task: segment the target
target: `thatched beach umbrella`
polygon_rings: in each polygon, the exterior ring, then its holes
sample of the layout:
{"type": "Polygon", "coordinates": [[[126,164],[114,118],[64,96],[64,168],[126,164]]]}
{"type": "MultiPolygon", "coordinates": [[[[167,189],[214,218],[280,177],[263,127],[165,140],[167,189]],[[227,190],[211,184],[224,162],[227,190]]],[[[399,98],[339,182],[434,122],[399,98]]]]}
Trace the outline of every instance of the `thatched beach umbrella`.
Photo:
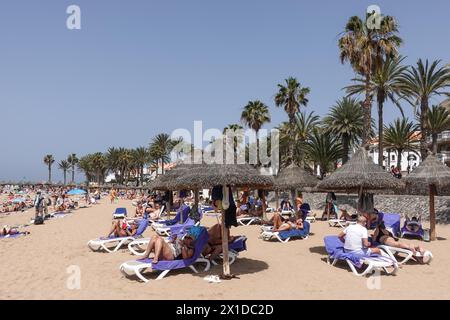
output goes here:
{"type": "MultiPolygon", "coordinates": [[[[211,188],[215,186],[248,187],[258,189],[272,189],[274,181],[272,176],[262,175],[258,170],[251,166],[246,164],[202,164],[200,165],[195,165],[185,172],[179,177],[168,183],[169,188],[176,190],[184,189],[197,190],[204,188],[211,188]]],[[[221,226],[222,232],[223,269],[223,276],[227,278],[231,277],[228,252],[228,231],[225,225],[224,213],[222,212],[221,226]]]]}
{"type": "MultiPolygon", "coordinates": [[[[361,200],[364,192],[372,193],[373,191],[380,190],[399,190],[404,188],[404,183],[399,179],[395,178],[389,173],[384,170],[378,165],[373,162],[364,148],[359,148],[349,161],[333,173],[318,184],[316,188],[319,190],[330,191],[338,191],[350,193],[357,193],[361,200]]],[[[358,202],[360,205],[361,201],[358,202]]]]}
{"type": "MultiPolygon", "coordinates": [[[[172,169],[167,171],[162,175],[160,175],[154,180],[150,184],[150,189],[154,190],[167,191],[182,190],[179,188],[173,188],[174,182],[175,180],[187,173],[194,168],[195,168],[196,164],[189,164],[181,163],[177,165],[172,169]]],[[[195,205],[198,206],[198,189],[193,189],[195,196],[195,205]]],[[[181,214],[181,223],[183,223],[183,219],[181,214]]],[[[169,210],[170,212],[170,207],[169,210]]]]}
{"type": "MultiPolygon", "coordinates": [[[[286,190],[290,190],[293,203],[295,203],[295,194],[296,190],[304,191],[315,187],[320,180],[307,172],[303,169],[299,167],[294,164],[292,164],[287,167],[280,170],[280,171],[274,180],[274,188],[278,195],[278,191],[286,190]]],[[[278,200],[277,203],[278,206],[278,200]]]]}
{"type": "Polygon", "coordinates": [[[434,203],[435,205],[434,197],[437,193],[437,188],[441,189],[450,185],[450,168],[439,161],[435,155],[429,154],[426,159],[405,178],[407,189],[409,193],[422,194],[429,194],[430,234],[430,238],[433,242],[436,238],[436,220],[434,203]]]}

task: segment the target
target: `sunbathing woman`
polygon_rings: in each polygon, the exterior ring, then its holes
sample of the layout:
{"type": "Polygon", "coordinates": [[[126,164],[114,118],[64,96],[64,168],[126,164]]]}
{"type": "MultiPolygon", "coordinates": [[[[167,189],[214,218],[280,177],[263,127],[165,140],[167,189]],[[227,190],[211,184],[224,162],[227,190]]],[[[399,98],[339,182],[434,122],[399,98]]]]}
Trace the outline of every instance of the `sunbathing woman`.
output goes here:
{"type": "Polygon", "coordinates": [[[388,246],[405,249],[413,251],[413,258],[417,260],[418,262],[423,263],[428,263],[430,259],[430,255],[425,253],[427,252],[423,247],[419,246],[415,246],[401,241],[397,238],[388,230],[386,228],[382,220],[378,225],[373,235],[373,239],[377,242],[388,246]],[[417,252],[420,252],[421,258],[416,257],[417,252]]]}
{"type": "Polygon", "coordinates": [[[143,259],[147,259],[151,253],[154,253],[152,263],[156,263],[160,260],[166,260],[187,259],[191,258],[194,254],[194,240],[191,235],[187,234],[182,240],[176,236],[171,241],[167,242],[164,238],[157,235],[151,238],[151,239],[144,254],[143,259]]]}
{"type": "Polygon", "coordinates": [[[14,235],[15,234],[19,233],[19,230],[15,228],[11,228],[6,225],[0,229],[0,236],[14,235]]]}
{"type": "Polygon", "coordinates": [[[299,229],[299,230],[303,229],[303,221],[304,220],[300,219],[295,220],[295,218],[288,219],[287,221],[281,221],[278,217],[274,222],[274,226],[272,230],[274,232],[287,231],[295,229],[299,229]]]}
{"type": "Polygon", "coordinates": [[[132,236],[136,234],[138,228],[138,224],[136,222],[132,221],[132,222],[120,219],[121,220],[114,220],[111,227],[110,231],[106,237],[110,237],[112,234],[116,237],[123,237],[132,236]]]}
{"type": "Polygon", "coordinates": [[[160,218],[161,212],[161,208],[159,203],[155,203],[154,208],[150,207],[150,206],[145,209],[145,213],[146,211],[149,215],[149,218],[152,220],[157,220],[160,218]]]}

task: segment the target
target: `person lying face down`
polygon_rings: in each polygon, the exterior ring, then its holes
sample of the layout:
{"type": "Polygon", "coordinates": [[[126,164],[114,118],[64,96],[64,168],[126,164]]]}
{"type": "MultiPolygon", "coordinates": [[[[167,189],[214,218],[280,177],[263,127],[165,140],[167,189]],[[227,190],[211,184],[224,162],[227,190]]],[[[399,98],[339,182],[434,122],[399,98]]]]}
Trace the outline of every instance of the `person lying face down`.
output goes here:
{"type": "Polygon", "coordinates": [[[184,238],[179,238],[175,235],[171,240],[167,241],[162,237],[158,235],[153,236],[150,241],[144,254],[143,259],[147,259],[153,253],[152,263],[157,263],[161,260],[170,260],[187,259],[191,258],[194,254],[194,237],[188,234],[183,237],[184,238]]]}
{"type": "Polygon", "coordinates": [[[139,224],[135,221],[127,221],[124,219],[113,220],[112,223],[111,228],[107,236],[108,237],[112,236],[112,235],[116,237],[122,237],[133,236],[136,234],[139,224]]]}

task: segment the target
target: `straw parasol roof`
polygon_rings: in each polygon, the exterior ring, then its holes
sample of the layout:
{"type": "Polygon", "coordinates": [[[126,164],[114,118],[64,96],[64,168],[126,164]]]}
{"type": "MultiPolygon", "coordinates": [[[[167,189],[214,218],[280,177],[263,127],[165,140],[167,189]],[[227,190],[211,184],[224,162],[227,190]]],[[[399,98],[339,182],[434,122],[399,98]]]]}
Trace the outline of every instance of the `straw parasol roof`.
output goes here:
{"type": "Polygon", "coordinates": [[[399,179],[395,178],[389,173],[385,171],[379,166],[372,161],[364,148],[360,148],[357,151],[349,161],[317,185],[317,190],[335,191],[358,192],[362,189],[367,191],[371,191],[389,189],[400,189],[404,188],[404,183],[399,179]]]}
{"type": "Polygon", "coordinates": [[[187,164],[181,163],[172,169],[167,171],[162,175],[157,176],[156,179],[150,182],[149,188],[153,190],[159,190],[163,191],[172,190],[169,185],[171,183],[176,179],[188,172],[198,165],[192,164],[187,164]]]}
{"type": "Polygon", "coordinates": [[[438,188],[442,188],[450,186],[450,168],[445,165],[441,162],[438,159],[435,155],[429,154],[427,158],[406,177],[405,176],[405,181],[410,192],[413,193],[428,194],[428,186],[433,185],[438,188]]]}
{"type": "Polygon", "coordinates": [[[172,190],[187,189],[195,189],[210,188],[219,185],[228,185],[236,187],[248,187],[262,189],[270,189],[273,185],[273,176],[263,175],[255,168],[247,164],[199,164],[197,165],[192,165],[179,177],[175,178],[169,177],[166,185],[172,190]]]}
{"type": "Polygon", "coordinates": [[[292,164],[287,167],[280,170],[280,171],[274,180],[274,188],[277,190],[303,189],[308,188],[314,188],[319,181],[317,178],[307,172],[303,169],[299,167],[294,164],[292,164]]]}

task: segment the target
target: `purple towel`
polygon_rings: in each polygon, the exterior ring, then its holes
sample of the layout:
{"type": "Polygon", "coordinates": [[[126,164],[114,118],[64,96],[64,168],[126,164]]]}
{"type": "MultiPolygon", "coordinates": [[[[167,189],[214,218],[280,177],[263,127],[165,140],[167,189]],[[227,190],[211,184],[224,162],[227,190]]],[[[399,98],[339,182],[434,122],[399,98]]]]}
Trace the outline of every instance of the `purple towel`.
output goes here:
{"type": "Polygon", "coordinates": [[[15,238],[25,235],[27,234],[24,232],[19,232],[21,233],[11,234],[13,235],[0,236],[0,239],[15,238]]]}
{"type": "Polygon", "coordinates": [[[247,241],[247,237],[243,236],[239,236],[241,237],[236,238],[233,242],[229,244],[229,249],[234,251],[239,252],[246,250],[247,250],[246,241],[247,241]]]}
{"type": "Polygon", "coordinates": [[[308,236],[310,229],[310,225],[306,220],[304,223],[303,221],[304,228],[300,230],[296,229],[291,230],[287,231],[280,231],[279,233],[279,237],[283,240],[284,240],[288,238],[293,238],[300,237],[302,238],[308,236]]]}
{"type": "Polygon", "coordinates": [[[362,266],[361,260],[367,257],[361,254],[357,254],[349,252],[345,252],[343,247],[344,243],[336,236],[325,236],[324,239],[325,247],[327,252],[332,259],[344,260],[348,260],[354,265],[359,268],[362,266]]]}

